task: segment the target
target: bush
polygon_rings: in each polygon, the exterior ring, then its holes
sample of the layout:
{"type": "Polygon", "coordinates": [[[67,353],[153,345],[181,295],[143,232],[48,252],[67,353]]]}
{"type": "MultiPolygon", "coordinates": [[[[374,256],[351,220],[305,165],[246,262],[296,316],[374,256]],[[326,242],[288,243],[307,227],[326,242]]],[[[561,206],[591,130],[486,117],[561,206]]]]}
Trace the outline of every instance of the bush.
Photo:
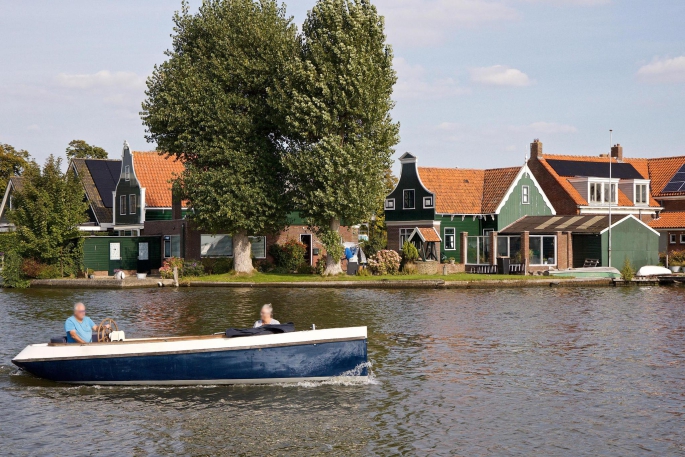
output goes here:
{"type": "Polygon", "coordinates": [[[403,246],[402,258],[404,262],[414,262],[419,259],[419,254],[418,250],[412,242],[406,241],[403,246]]]}
{"type": "Polygon", "coordinates": [[[401,260],[400,255],[396,252],[392,250],[380,250],[376,255],[369,259],[368,264],[371,273],[378,275],[384,275],[388,274],[393,275],[398,273],[399,271],[401,260]]]}
{"type": "Polygon", "coordinates": [[[410,275],[417,274],[418,270],[418,267],[413,263],[405,263],[403,267],[402,268],[402,273],[406,275],[410,275]]]}
{"type": "Polygon", "coordinates": [[[28,259],[24,259],[21,264],[21,270],[24,276],[28,278],[37,278],[41,271],[44,267],[44,265],[36,260],[34,259],[30,258],[28,259]]]}
{"type": "Polygon", "coordinates": [[[62,276],[59,266],[55,265],[42,265],[42,268],[38,272],[36,279],[52,279],[61,278],[62,276]]]}
{"type": "Polygon", "coordinates": [[[281,245],[277,244],[274,244],[269,247],[269,253],[274,259],[276,266],[284,269],[290,272],[296,271],[299,266],[305,262],[305,255],[307,251],[307,246],[301,242],[291,239],[281,245]]]}
{"type": "Polygon", "coordinates": [[[375,236],[365,241],[360,246],[366,255],[368,257],[372,257],[378,252],[387,248],[387,236],[375,236]]]}
{"type": "Polygon", "coordinates": [[[361,267],[357,270],[356,274],[357,276],[361,276],[365,277],[367,276],[371,276],[371,273],[368,268],[361,267]]]}
{"type": "Polygon", "coordinates": [[[163,279],[173,279],[174,275],[173,276],[174,267],[178,268],[179,276],[181,276],[183,268],[184,263],[183,259],[175,257],[171,257],[164,260],[163,264],[159,271],[163,279]]]}
{"type": "Polygon", "coordinates": [[[25,288],[29,287],[30,283],[24,275],[22,269],[23,260],[15,251],[5,252],[3,259],[3,265],[2,274],[4,281],[4,287],[19,288],[25,288]]]}
{"type": "Polygon", "coordinates": [[[326,262],[324,258],[319,258],[316,263],[316,265],[314,269],[314,273],[321,276],[324,274],[326,266],[326,262]]]}
{"type": "Polygon", "coordinates": [[[184,262],[182,271],[180,276],[187,277],[196,277],[204,275],[204,267],[202,263],[198,261],[188,261],[184,262]]]}
{"type": "Polygon", "coordinates": [[[315,273],[315,267],[312,266],[305,263],[303,263],[298,266],[296,270],[297,274],[302,274],[311,275],[315,273]]]}
{"type": "Polygon", "coordinates": [[[204,271],[208,274],[225,274],[230,272],[233,268],[233,258],[203,258],[201,262],[204,268],[204,271]]]}
{"type": "Polygon", "coordinates": [[[624,281],[628,282],[632,281],[633,278],[635,274],[635,271],[632,266],[630,261],[626,256],[623,266],[621,270],[621,276],[624,281]]]}

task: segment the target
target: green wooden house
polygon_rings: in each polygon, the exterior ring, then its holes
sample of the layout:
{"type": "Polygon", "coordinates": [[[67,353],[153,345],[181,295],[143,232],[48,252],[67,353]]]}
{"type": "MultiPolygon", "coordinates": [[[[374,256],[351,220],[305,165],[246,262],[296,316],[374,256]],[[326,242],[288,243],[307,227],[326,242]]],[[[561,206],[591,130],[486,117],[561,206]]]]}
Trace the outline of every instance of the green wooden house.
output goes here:
{"type": "Polygon", "coordinates": [[[490,169],[474,169],[417,167],[417,157],[406,152],[400,159],[401,173],[397,186],[385,199],[385,214],[388,231],[388,248],[400,251],[416,228],[434,228],[440,236],[439,250],[443,259],[453,257],[457,260],[461,259],[459,236],[464,231],[471,236],[487,236],[489,231],[497,231],[526,215],[555,215],[554,208],[527,166],[490,169]]]}

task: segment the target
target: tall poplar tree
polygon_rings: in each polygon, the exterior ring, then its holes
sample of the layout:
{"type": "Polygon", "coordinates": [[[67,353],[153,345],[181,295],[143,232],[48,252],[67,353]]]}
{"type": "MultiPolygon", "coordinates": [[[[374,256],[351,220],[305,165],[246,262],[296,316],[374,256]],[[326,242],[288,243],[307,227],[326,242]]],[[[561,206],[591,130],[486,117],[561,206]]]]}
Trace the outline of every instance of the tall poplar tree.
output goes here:
{"type": "Polygon", "coordinates": [[[350,225],[367,220],[377,209],[385,194],[385,174],[390,167],[393,148],[399,140],[399,125],[391,120],[390,111],[394,105],[391,96],[396,75],[392,67],[392,49],[386,42],[383,19],[369,0],[319,0],[310,12],[303,26],[301,54],[289,79],[280,88],[282,97],[290,108],[285,118],[290,134],[290,146],[284,161],[295,189],[294,202],[303,217],[309,220],[328,252],[325,274],[337,274],[342,272],[340,263],[342,248],[339,230],[341,222],[350,225]]]}
{"type": "Polygon", "coordinates": [[[203,230],[233,234],[234,268],[239,273],[252,273],[251,248],[248,236],[277,232],[287,225],[287,215],[290,209],[286,183],[286,174],[281,162],[280,146],[283,142],[283,135],[276,122],[278,105],[269,102],[270,90],[298,53],[297,29],[285,15],[285,9],[273,0],[205,0],[196,14],[190,14],[186,1],[174,17],[175,24],[172,49],[166,52],[168,59],[154,70],[147,83],[146,99],[143,104],[142,120],[148,131],[147,140],[158,144],[158,149],[184,161],[185,170],[175,185],[182,197],[190,202],[192,209],[190,216],[203,230]]]}

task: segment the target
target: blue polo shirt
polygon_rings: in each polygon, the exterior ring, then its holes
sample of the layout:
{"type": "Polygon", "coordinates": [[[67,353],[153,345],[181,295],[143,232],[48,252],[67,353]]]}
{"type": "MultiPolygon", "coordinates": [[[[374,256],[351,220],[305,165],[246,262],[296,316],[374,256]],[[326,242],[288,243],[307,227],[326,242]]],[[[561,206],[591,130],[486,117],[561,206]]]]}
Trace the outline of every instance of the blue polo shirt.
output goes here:
{"type": "Polygon", "coordinates": [[[80,338],[84,341],[88,343],[92,343],[92,327],[96,324],[87,316],[79,323],[75,316],[72,316],[66,320],[65,325],[65,330],[67,334],[67,343],[74,343],[78,342],[71,337],[70,331],[75,330],[80,338]]]}

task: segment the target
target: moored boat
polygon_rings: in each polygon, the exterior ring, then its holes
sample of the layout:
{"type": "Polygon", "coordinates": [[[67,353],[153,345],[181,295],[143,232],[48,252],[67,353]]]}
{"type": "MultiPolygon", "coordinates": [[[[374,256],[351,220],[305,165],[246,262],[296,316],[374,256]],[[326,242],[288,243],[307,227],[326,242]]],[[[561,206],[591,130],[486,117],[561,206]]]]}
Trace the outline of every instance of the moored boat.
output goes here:
{"type": "Polygon", "coordinates": [[[15,365],[36,376],[52,381],[79,384],[118,385],[176,385],[276,383],[325,380],[333,378],[364,378],[368,377],[367,358],[367,327],[351,327],[248,336],[232,338],[224,334],[188,337],[142,338],[83,344],[72,344],[56,342],[29,345],[12,360],[15,365]]]}
{"type": "Polygon", "coordinates": [[[618,269],[611,267],[588,267],[584,268],[576,268],[564,270],[551,270],[547,273],[551,276],[571,277],[580,278],[606,278],[617,279],[621,277],[621,273],[618,269]]]}

